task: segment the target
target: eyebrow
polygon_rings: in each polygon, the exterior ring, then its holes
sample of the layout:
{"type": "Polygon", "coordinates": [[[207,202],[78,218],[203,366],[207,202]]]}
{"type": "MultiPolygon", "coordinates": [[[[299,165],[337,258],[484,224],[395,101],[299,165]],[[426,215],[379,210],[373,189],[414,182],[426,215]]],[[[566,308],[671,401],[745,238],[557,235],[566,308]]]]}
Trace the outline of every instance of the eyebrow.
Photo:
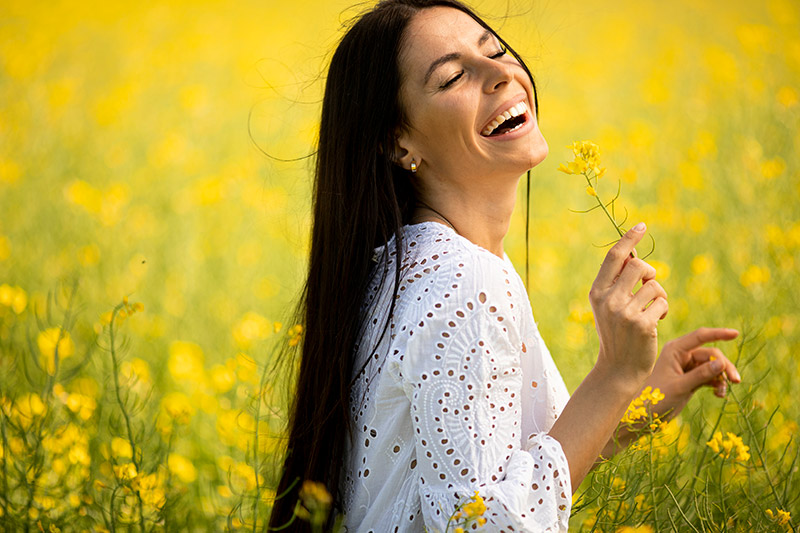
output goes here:
{"type": "MultiPolygon", "coordinates": [[[[427,84],[434,71],[440,66],[451,61],[459,59],[462,54],[455,52],[453,53],[445,54],[432,62],[427,71],[424,80],[424,84],[427,84]]],[[[483,45],[487,40],[491,38],[493,34],[489,30],[485,30],[477,42],[478,46],[483,45]]]]}

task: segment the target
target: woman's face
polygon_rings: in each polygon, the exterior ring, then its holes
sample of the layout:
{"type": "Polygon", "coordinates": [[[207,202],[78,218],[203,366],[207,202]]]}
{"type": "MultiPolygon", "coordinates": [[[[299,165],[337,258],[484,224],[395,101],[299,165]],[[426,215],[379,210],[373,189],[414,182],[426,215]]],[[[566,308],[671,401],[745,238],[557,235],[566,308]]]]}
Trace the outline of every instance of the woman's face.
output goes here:
{"type": "Polygon", "coordinates": [[[512,55],[504,54],[499,40],[465,13],[449,7],[435,7],[422,10],[413,17],[406,31],[403,51],[400,58],[401,86],[400,97],[409,125],[398,137],[398,160],[406,168],[410,168],[411,157],[417,161],[419,178],[464,183],[483,183],[488,186],[496,176],[508,176],[514,179],[543,160],[549,150],[536,122],[532,84],[524,69],[512,55]]]}

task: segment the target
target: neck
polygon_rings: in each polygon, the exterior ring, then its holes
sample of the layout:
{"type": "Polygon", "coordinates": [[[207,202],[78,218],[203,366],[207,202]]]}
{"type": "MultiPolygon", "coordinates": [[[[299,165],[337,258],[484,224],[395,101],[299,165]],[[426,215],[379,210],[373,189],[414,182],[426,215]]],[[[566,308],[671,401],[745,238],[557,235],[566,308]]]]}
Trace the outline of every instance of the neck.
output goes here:
{"type": "Polygon", "coordinates": [[[508,231],[516,199],[516,188],[518,179],[504,186],[494,183],[493,187],[477,191],[451,190],[431,191],[422,195],[412,218],[412,222],[435,221],[443,223],[451,227],[459,234],[474,243],[502,258],[504,256],[503,241],[508,231]]]}

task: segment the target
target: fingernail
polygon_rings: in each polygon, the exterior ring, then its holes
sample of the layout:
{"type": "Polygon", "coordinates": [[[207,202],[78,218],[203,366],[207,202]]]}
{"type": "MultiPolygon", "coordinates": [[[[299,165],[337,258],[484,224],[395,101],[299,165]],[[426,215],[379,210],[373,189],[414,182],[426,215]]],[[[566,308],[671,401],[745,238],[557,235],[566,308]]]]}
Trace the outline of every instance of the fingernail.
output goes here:
{"type": "Polygon", "coordinates": [[[643,230],[647,227],[646,226],[644,222],[641,222],[632,228],[634,230],[632,231],[638,232],[645,231],[643,230]]]}
{"type": "Polygon", "coordinates": [[[710,363],[712,371],[716,374],[716,373],[721,371],[722,369],[722,361],[718,360],[714,360],[710,362],[710,363]]]}
{"type": "Polygon", "coordinates": [[[733,380],[737,382],[741,382],[741,377],[737,370],[735,369],[733,369],[733,380]]]}

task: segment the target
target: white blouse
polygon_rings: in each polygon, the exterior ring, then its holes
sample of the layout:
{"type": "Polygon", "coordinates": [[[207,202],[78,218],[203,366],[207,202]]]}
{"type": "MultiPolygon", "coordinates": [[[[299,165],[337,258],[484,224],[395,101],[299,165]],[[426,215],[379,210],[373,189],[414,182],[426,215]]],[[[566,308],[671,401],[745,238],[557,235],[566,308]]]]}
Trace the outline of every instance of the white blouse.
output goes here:
{"type": "Polygon", "coordinates": [[[402,255],[402,276],[390,326],[384,330],[392,295],[395,261],[394,239],[376,250],[374,275],[364,304],[365,330],[358,345],[351,405],[355,438],[349,445],[343,476],[345,523],[348,532],[445,532],[450,515],[477,490],[486,503],[484,531],[566,531],[571,508],[571,489],[568,465],[559,442],[547,434],[569,398],[568,391],[538,331],[524,285],[506,255],[504,260],[462,237],[443,224],[428,222],[404,227],[405,251],[402,255]]]}

